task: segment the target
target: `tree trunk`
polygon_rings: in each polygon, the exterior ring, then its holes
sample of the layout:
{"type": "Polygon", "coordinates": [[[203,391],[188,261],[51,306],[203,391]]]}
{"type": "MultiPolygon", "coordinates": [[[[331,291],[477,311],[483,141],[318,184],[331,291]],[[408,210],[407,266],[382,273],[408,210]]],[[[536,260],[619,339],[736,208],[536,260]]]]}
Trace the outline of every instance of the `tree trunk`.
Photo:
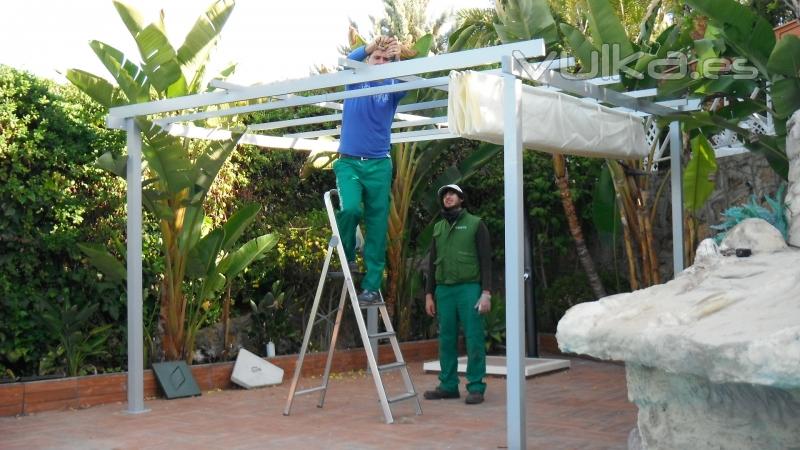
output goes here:
{"type": "Polygon", "coordinates": [[[571,196],[566,168],[565,156],[558,154],[553,154],[553,160],[556,182],[559,189],[562,203],[568,223],[571,234],[575,243],[579,260],[587,276],[591,288],[596,298],[601,298],[607,295],[597,272],[592,258],[586,246],[583,234],[571,196]]]}

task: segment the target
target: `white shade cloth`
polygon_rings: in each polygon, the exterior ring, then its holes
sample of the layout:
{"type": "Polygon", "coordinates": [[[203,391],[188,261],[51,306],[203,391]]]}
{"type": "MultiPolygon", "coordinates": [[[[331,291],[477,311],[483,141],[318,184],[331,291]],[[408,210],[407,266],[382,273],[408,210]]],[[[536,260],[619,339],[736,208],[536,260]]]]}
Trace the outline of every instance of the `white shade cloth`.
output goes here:
{"type": "MultiPolygon", "coordinates": [[[[578,98],[554,91],[523,85],[521,106],[523,147],[550,153],[619,159],[641,159],[649,153],[642,119],[634,115],[622,112],[594,103],[589,103],[578,98]]],[[[448,125],[451,133],[466,138],[500,144],[504,141],[503,77],[471,71],[450,71],[448,110],[448,125]]]]}

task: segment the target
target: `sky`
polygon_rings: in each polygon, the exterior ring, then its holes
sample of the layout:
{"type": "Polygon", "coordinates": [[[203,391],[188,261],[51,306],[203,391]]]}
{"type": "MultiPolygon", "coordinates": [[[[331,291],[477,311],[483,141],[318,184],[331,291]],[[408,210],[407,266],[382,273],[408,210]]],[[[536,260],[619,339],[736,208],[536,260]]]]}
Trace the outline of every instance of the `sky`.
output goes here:
{"type": "MultiPolygon", "coordinates": [[[[357,23],[362,34],[367,34],[371,28],[369,16],[383,16],[384,6],[382,0],[238,0],[231,16],[223,29],[220,45],[212,57],[209,74],[215,74],[232,62],[238,62],[237,71],[227,81],[245,85],[307,76],[314,65],[335,66],[339,57],[338,47],[346,43],[349,18],[357,23]]],[[[61,82],[65,81],[63,75],[70,67],[109,77],[88,44],[89,40],[100,40],[118,49],[136,61],[140,60],[135,44],[110,0],[25,0],[4,2],[0,20],[0,63],[61,82]]],[[[160,9],[164,10],[167,33],[173,45],[177,48],[198,17],[212,4],[212,0],[128,0],[142,15],[146,24],[157,20],[160,9]]],[[[428,11],[432,16],[455,9],[492,6],[492,0],[430,0],[428,11]]]]}

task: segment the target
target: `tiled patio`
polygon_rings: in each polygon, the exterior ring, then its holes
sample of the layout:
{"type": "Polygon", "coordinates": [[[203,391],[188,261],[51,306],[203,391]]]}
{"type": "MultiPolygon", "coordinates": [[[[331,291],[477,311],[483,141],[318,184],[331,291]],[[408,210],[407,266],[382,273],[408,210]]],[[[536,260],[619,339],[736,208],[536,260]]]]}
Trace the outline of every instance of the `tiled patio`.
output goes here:
{"type": "MultiPolygon", "coordinates": [[[[291,417],[282,416],[291,374],[286,374],[284,385],[250,391],[234,390],[204,392],[201,397],[173,400],[155,399],[146,401],[147,413],[136,415],[125,414],[125,403],[103,405],[82,410],[46,412],[28,416],[0,418],[0,449],[125,449],[129,448],[334,449],[493,449],[506,447],[505,414],[505,379],[489,378],[485,404],[468,406],[461,400],[422,401],[424,416],[415,416],[410,402],[394,406],[396,424],[384,424],[371,377],[359,372],[335,375],[328,392],[324,409],[316,408],[317,395],[296,397],[291,417]]],[[[529,379],[527,383],[527,411],[528,447],[534,449],[625,449],[627,444],[627,435],[636,422],[636,408],[627,401],[624,368],[619,365],[573,358],[570,370],[529,379]]],[[[419,392],[436,385],[436,374],[423,374],[420,362],[411,366],[414,382],[419,392]]],[[[387,379],[390,393],[397,393],[390,386],[401,386],[400,379],[387,379]]],[[[318,378],[303,380],[302,387],[311,387],[320,383],[318,378]]]]}

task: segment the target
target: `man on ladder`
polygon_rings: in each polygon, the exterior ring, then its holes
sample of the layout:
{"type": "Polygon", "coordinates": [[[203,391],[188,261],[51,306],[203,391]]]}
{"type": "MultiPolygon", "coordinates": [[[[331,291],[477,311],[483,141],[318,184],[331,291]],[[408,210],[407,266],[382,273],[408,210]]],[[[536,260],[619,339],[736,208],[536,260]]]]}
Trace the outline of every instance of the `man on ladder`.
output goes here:
{"type": "MultiPolygon", "coordinates": [[[[337,220],[350,271],[356,272],[355,231],[363,214],[365,222],[364,262],[366,273],[362,280],[362,291],[358,296],[359,303],[375,303],[381,301],[380,290],[385,263],[386,241],[392,173],[392,162],[390,156],[391,125],[398,105],[405,92],[397,92],[345,99],[344,104],[338,160],[333,164],[341,205],[337,220]]],[[[394,37],[379,36],[368,45],[357,48],[348,55],[349,59],[361,61],[366,60],[367,64],[378,65],[397,60],[402,48],[394,37]]],[[[348,90],[365,88],[396,83],[398,80],[381,80],[347,86],[348,90]]]]}
{"type": "MultiPolygon", "coordinates": [[[[343,124],[340,142],[340,157],[334,165],[338,188],[325,193],[323,197],[332,231],[322,271],[296,365],[284,412],[288,417],[295,396],[314,393],[320,393],[318,408],[323,406],[329,383],[332,361],[346,300],[350,299],[358,328],[367,356],[368,366],[374,382],[386,423],[394,423],[390,404],[413,400],[416,414],[421,415],[422,409],[385,304],[379,291],[384,267],[389,201],[392,173],[392,164],[389,155],[391,123],[402,94],[379,94],[345,101],[343,124]],[[328,272],[330,261],[335,252],[342,266],[343,283],[321,385],[298,390],[298,383],[328,272]],[[367,229],[364,250],[364,256],[367,272],[362,283],[363,292],[357,295],[352,275],[355,270],[355,233],[362,214],[361,207],[362,199],[366,215],[365,222],[367,229]],[[389,397],[381,372],[399,371],[404,390],[397,395],[389,397]],[[373,351],[379,340],[388,340],[395,361],[379,365],[377,351],[373,351]],[[368,330],[362,312],[365,308],[371,313],[377,310],[385,331],[368,330]],[[339,196],[340,210],[336,213],[331,196],[339,196]]],[[[348,58],[362,60],[367,56],[369,64],[382,64],[396,59],[400,54],[400,46],[394,38],[378,37],[368,46],[359,48],[350,54],[348,58]]],[[[394,84],[394,80],[349,85],[347,89],[359,89],[377,85],[394,84]]]]}

